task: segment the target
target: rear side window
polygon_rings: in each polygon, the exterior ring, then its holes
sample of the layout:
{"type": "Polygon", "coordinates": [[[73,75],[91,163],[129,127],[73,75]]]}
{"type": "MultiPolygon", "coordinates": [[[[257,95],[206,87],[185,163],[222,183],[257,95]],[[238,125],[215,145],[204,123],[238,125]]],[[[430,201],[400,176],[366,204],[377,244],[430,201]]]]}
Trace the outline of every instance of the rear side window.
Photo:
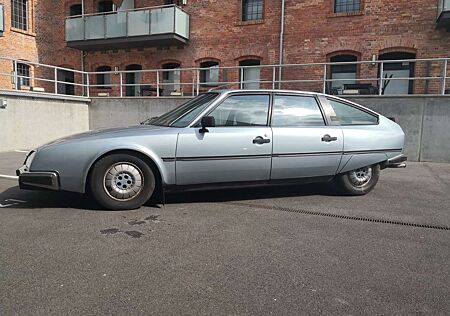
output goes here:
{"type": "Polygon", "coordinates": [[[294,127],[317,126],[323,126],[325,125],[323,117],[316,99],[315,97],[305,96],[298,96],[276,95],[274,100],[274,104],[272,118],[272,127],[294,127]]]}
{"type": "Polygon", "coordinates": [[[331,117],[333,121],[338,121],[342,125],[374,125],[378,124],[378,118],[376,115],[369,113],[345,103],[330,99],[328,99],[336,115],[335,117],[331,117]]]}

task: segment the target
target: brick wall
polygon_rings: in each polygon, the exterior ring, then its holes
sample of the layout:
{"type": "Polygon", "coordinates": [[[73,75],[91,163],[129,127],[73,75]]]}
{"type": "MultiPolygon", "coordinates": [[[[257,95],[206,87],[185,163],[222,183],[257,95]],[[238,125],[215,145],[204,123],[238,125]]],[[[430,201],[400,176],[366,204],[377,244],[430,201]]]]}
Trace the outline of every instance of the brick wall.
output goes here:
{"type": "MultiPolygon", "coordinates": [[[[350,15],[333,13],[334,0],[286,0],[286,18],[284,63],[297,63],[324,62],[331,56],[344,52],[352,52],[362,60],[368,60],[385,52],[395,51],[416,53],[417,58],[450,57],[450,32],[435,29],[437,1],[433,0],[363,1],[361,11],[350,15]]],[[[100,66],[118,67],[122,71],[129,64],[139,64],[144,69],[160,68],[165,62],[179,62],[183,68],[198,67],[202,61],[217,60],[221,66],[237,66],[247,56],[261,60],[261,64],[278,64],[281,1],[264,1],[264,20],[251,23],[241,21],[241,0],[224,1],[214,0],[190,0],[184,8],[191,16],[191,39],[187,45],[174,47],[97,51],[85,53],[85,69],[93,71],[100,66]]],[[[37,38],[25,35],[34,48],[30,50],[25,46],[16,50],[27,58],[36,59],[39,55],[39,61],[69,68],[81,69],[82,52],[66,47],[64,37],[64,19],[68,14],[70,5],[77,4],[80,0],[57,1],[35,0],[37,38]]],[[[285,69],[282,79],[322,79],[323,67],[285,69]]],[[[440,66],[434,65],[416,65],[416,75],[440,75],[440,66]]],[[[415,82],[415,91],[438,92],[439,81],[415,82]]],[[[322,83],[288,83],[284,88],[322,90],[322,83]]],[[[365,78],[377,77],[378,66],[364,65],[358,68],[359,74],[365,78]]],[[[164,0],[135,0],[136,7],[146,7],[164,4],[164,0]]],[[[96,13],[98,0],[85,0],[86,13],[96,13]]],[[[226,77],[228,81],[238,80],[239,74],[233,69],[220,74],[221,78],[226,77]]],[[[193,82],[193,73],[182,73],[181,82],[193,82]]],[[[267,69],[260,75],[269,81],[272,77],[272,69],[267,69]]],[[[143,82],[155,80],[156,74],[144,74],[143,82]]],[[[0,38],[0,44],[6,40],[11,47],[16,47],[12,38],[0,38]]],[[[119,77],[112,74],[112,82],[118,84],[119,77]]],[[[110,89],[110,93],[119,94],[118,88],[110,89]]],[[[4,55],[2,47],[0,55],[4,55]]]]}

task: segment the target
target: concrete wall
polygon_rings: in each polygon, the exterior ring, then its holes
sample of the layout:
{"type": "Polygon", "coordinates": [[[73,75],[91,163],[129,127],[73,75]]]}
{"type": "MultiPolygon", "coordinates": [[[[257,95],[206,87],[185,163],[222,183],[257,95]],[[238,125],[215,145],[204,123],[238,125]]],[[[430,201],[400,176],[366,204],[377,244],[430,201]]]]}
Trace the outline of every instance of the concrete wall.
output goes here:
{"type": "Polygon", "coordinates": [[[27,150],[64,136],[89,130],[89,117],[88,100],[81,100],[77,98],[66,98],[26,93],[0,91],[0,106],[2,100],[6,102],[7,106],[4,110],[0,108],[0,128],[1,132],[0,141],[0,152],[22,149],[27,150]]]}
{"type": "Polygon", "coordinates": [[[410,161],[419,161],[450,162],[450,96],[406,96],[402,97],[388,96],[354,96],[345,98],[360,104],[389,117],[394,117],[404,130],[406,135],[405,151],[410,161]]]}
{"type": "MultiPolygon", "coordinates": [[[[8,151],[18,149],[29,149],[54,139],[71,134],[93,129],[134,125],[148,118],[160,115],[176,107],[190,99],[186,97],[146,98],[94,98],[90,100],[75,98],[66,98],[0,91],[0,99],[6,100],[8,105],[6,109],[0,109],[0,123],[2,134],[0,141],[0,151],[8,151]]],[[[386,96],[347,96],[346,98],[372,109],[388,117],[394,117],[404,130],[406,135],[405,152],[410,161],[421,161],[450,162],[450,96],[408,96],[404,97],[386,96]]]]}
{"type": "Polygon", "coordinates": [[[90,129],[95,129],[109,127],[119,127],[132,125],[136,125],[149,118],[160,115],[186,102],[192,98],[186,97],[165,97],[163,98],[93,98],[90,105],[89,114],[90,129]]]}

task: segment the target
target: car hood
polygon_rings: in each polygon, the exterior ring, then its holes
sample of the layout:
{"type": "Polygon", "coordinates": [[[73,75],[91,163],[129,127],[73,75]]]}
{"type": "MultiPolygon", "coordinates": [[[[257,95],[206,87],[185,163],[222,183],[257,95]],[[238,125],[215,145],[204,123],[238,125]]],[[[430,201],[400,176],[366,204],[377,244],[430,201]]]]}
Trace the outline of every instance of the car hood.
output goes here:
{"type": "Polygon", "coordinates": [[[39,147],[37,151],[44,149],[51,146],[72,142],[76,142],[91,139],[104,139],[124,137],[134,136],[138,136],[144,134],[146,135],[157,134],[172,128],[166,127],[147,125],[138,125],[136,126],[131,126],[127,127],[115,128],[99,129],[77,134],[72,135],[55,140],[39,147]]]}

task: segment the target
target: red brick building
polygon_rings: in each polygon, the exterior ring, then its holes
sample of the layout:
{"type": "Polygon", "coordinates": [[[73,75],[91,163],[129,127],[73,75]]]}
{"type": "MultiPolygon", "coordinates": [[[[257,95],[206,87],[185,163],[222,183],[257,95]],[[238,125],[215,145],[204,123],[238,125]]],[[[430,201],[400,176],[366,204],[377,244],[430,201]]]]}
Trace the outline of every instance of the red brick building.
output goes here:
{"type": "MultiPolygon", "coordinates": [[[[82,0],[53,1],[45,0],[0,0],[5,12],[5,29],[0,41],[0,55],[87,71],[114,71],[110,74],[89,76],[90,84],[103,85],[92,91],[120,95],[118,83],[131,85],[122,89],[122,95],[138,95],[155,90],[156,77],[167,84],[161,93],[166,94],[174,90],[190,93],[194,85],[182,85],[198,80],[206,87],[214,86],[216,81],[225,82],[239,81],[242,76],[270,81],[274,76],[279,77],[278,69],[266,68],[259,70],[249,68],[243,73],[237,69],[216,69],[226,67],[279,64],[282,27],[282,0],[234,0],[230,1],[202,0],[169,1],[165,0],[116,0],[112,1],[82,0]],[[27,8],[25,15],[30,26],[24,31],[11,26],[11,4],[24,2],[27,8]],[[158,74],[154,72],[140,74],[131,73],[118,75],[119,70],[168,69],[158,74]],[[178,4],[180,8],[143,9],[167,4],[178,4]],[[172,70],[179,68],[196,68],[211,68],[198,72],[172,70]]],[[[450,0],[400,0],[396,1],[368,0],[284,0],[283,63],[289,64],[425,58],[450,57],[450,34],[448,27],[450,0]]],[[[348,80],[329,84],[329,91],[355,78],[376,78],[381,69],[375,64],[326,67],[320,66],[283,69],[282,80],[320,79],[326,70],[327,78],[348,80]]],[[[439,76],[443,70],[440,63],[399,63],[386,66],[385,72],[401,76],[439,76]]],[[[392,92],[415,93],[438,93],[439,81],[413,82],[393,83],[389,88],[392,92]]],[[[288,83],[282,87],[321,90],[320,82],[288,83]]],[[[81,76],[63,72],[57,76],[66,81],[82,82],[81,76]]],[[[62,85],[60,93],[73,93],[82,88],[62,85]]],[[[45,78],[53,75],[40,70],[45,78]]],[[[45,91],[52,90],[48,84],[45,91]]],[[[272,86],[268,83],[261,86],[272,86]]]]}

